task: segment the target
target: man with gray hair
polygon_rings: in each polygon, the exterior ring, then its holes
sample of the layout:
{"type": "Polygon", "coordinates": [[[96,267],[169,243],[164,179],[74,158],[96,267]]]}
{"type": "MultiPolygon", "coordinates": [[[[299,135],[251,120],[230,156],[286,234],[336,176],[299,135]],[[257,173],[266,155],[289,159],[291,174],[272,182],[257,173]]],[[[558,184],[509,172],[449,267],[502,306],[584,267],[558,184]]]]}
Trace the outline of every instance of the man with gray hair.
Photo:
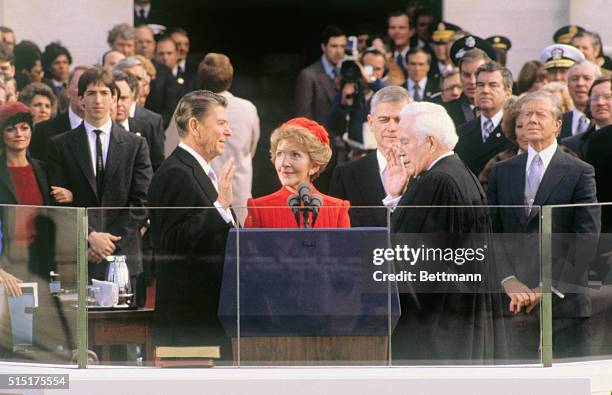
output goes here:
{"type": "Polygon", "coordinates": [[[150,209],[151,227],[155,256],[157,283],[155,327],[154,326],[155,345],[178,346],[221,346],[222,359],[231,358],[231,348],[218,319],[217,314],[225,248],[228,232],[236,223],[229,208],[233,199],[232,181],[235,167],[231,158],[225,163],[219,175],[211,168],[211,160],[223,154],[227,140],[231,135],[226,112],[227,101],[223,96],[207,91],[198,90],[185,95],[179,103],[174,116],[181,143],[162,164],[154,176],[149,191],[149,207],[184,207],[179,210],[150,209]]]}
{"type": "Polygon", "coordinates": [[[107,41],[108,44],[112,49],[122,53],[127,57],[131,56],[135,54],[136,35],[136,31],[133,27],[126,23],[122,23],[115,26],[108,32],[107,41]]]}
{"type": "Polygon", "coordinates": [[[367,119],[371,131],[376,141],[377,146],[376,150],[355,161],[345,162],[335,168],[329,190],[330,195],[350,201],[352,207],[349,212],[352,227],[375,226],[387,227],[386,209],[376,208],[382,206],[382,199],[387,195],[383,182],[387,166],[387,162],[384,152],[388,147],[397,144],[398,138],[399,113],[411,100],[407,90],[398,86],[388,86],[376,92],[371,101],[371,109],[367,119]],[[373,208],[352,208],[359,206],[365,206],[373,208]]]}
{"type": "Polygon", "coordinates": [[[590,120],[584,113],[588,103],[590,89],[594,81],[601,76],[601,72],[600,67],[587,60],[581,60],[570,67],[568,74],[568,79],[567,83],[569,92],[574,104],[574,109],[563,114],[562,123],[562,127],[559,138],[561,139],[583,133],[587,130],[590,125],[590,120]]]}
{"type": "MultiPolygon", "coordinates": [[[[520,111],[529,144],[528,151],[496,164],[490,173],[487,194],[489,204],[495,206],[527,206],[510,209],[498,209],[494,216],[495,228],[501,232],[515,234],[540,232],[539,206],[552,205],[578,205],[597,202],[594,170],[592,166],[562,151],[557,144],[557,138],[561,125],[561,113],[557,97],[547,92],[538,91],[527,95],[522,100],[520,111]]],[[[584,205],[576,207],[555,209],[552,218],[553,245],[552,249],[553,347],[556,357],[588,355],[591,306],[588,284],[588,268],[597,248],[597,238],[600,231],[600,207],[584,205]]],[[[520,250],[512,249],[507,263],[498,267],[500,284],[508,297],[506,304],[510,313],[517,314],[524,310],[529,313],[539,304],[542,294],[540,276],[537,238],[532,245],[521,245],[520,250]]],[[[525,347],[516,351],[518,357],[536,358],[539,341],[539,318],[534,313],[531,324],[523,320],[520,329],[511,330],[512,342],[525,347]]]]}
{"type": "MultiPolygon", "coordinates": [[[[453,151],[458,140],[453,121],[441,105],[425,102],[407,104],[401,111],[398,132],[398,144],[386,148],[387,164],[385,183],[388,195],[383,201],[392,210],[391,229],[396,244],[415,244],[414,235],[435,234],[435,239],[421,238],[417,243],[426,247],[481,248],[491,227],[486,210],[478,207],[486,204],[485,194],[476,177],[453,151]]],[[[488,264],[458,266],[436,261],[410,266],[419,275],[421,270],[434,271],[438,268],[446,273],[481,274],[481,281],[472,283],[462,281],[450,282],[440,281],[411,283],[413,292],[402,291],[400,298],[402,315],[393,336],[394,360],[462,360],[478,363],[493,356],[492,317],[483,314],[493,301],[494,295],[483,291],[491,277],[488,264]]]]}

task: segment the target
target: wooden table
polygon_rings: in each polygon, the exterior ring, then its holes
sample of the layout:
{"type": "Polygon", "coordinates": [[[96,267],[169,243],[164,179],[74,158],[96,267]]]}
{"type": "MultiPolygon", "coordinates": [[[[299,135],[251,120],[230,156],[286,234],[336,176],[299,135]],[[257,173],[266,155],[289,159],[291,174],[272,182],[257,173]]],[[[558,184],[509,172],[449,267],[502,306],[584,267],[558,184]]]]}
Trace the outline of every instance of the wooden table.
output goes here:
{"type": "Polygon", "coordinates": [[[134,310],[88,311],[88,348],[92,349],[95,346],[101,346],[103,355],[99,356],[101,362],[110,362],[110,345],[145,344],[145,352],[143,356],[144,361],[148,360],[152,361],[154,357],[154,353],[152,341],[152,320],[154,309],[148,308],[141,308],[134,310]]]}

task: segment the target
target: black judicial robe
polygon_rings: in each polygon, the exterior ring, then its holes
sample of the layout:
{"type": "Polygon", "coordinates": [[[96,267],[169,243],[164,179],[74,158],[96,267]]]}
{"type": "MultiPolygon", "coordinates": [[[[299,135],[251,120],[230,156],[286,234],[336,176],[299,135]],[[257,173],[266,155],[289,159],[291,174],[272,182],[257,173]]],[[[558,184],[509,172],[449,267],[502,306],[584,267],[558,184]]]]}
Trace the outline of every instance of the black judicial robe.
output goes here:
{"type": "MultiPolygon", "coordinates": [[[[505,345],[502,321],[492,319],[502,310],[499,295],[492,294],[494,275],[492,266],[484,264],[480,267],[466,265],[450,268],[447,272],[481,272],[484,281],[475,285],[436,282],[415,285],[410,293],[405,288],[400,296],[402,315],[392,337],[393,360],[399,363],[403,361],[417,361],[433,364],[484,364],[504,355],[505,345]],[[466,292],[466,286],[472,289],[466,292]]],[[[431,235],[437,247],[457,247],[458,236],[462,247],[477,247],[485,242],[491,230],[491,223],[486,209],[479,207],[486,205],[486,196],[477,179],[457,156],[453,154],[440,160],[429,170],[409,182],[408,187],[393,214],[391,219],[395,242],[401,241],[402,234],[431,235]]]]}

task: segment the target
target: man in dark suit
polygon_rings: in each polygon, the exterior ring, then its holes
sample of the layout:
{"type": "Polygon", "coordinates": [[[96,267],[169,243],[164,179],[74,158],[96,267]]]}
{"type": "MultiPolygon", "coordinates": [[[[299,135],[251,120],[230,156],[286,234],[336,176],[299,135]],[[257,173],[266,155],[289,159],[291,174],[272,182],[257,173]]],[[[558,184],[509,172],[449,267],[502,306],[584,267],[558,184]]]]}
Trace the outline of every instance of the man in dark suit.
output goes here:
{"type": "Polygon", "coordinates": [[[381,207],[382,201],[386,195],[383,180],[387,163],[384,153],[389,146],[397,144],[399,117],[400,110],[411,101],[407,91],[402,87],[390,86],[380,90],[374,94],[371,103],[371,113],[367,116],[367,121],[376,140],[377,148],[376,150],[355,161],[345,162],[335,168],[329,190],[329,194],[341,199],[349,200],[352,206],[349,212],[352,227],[360,227],[373,226],[388,227],[387,210],[381,207]],[[366,206],[366,208],[355,208],[359,206],[366,206]]]}
{"type": "Polygon", "coordinates": [[[299,75],[297,81],[295,94],[296,100],[296,115],[309,118],[321,124],[325,124],[334,98],[337,92],[336,83],[339,76],[339,69],[340,63],[343,58],[347,40],[345,34],[338,28],[333,26],[329,26],[322,32],[321,43],[321,50],[324,52],[320,59],[302,70],[299,75]]]}
{"type": "MultiPolygon", "coordinates": [[[[163,119],[161,115],[146,108],[134,102],[130,110],[130,117],[148,125],[154,132],[154,134],[163,140],[165,140],[165,130],[163,124],[163,119]]],[[[139,83],[139,95],[144,87],[146,76],[146,72],[141,62],[135,58],[131,57],[119,61],[115,69],[121,71],[127,72],[136,77],[139,83]]]]}
{"type": "MultiPolygon", "coordinates": [[[[427,248],[481,248],[487,241],[482,237],[491,231],[487,211],[478,207],[486,203],[485,195],[477,179],[453,151],[458,138],[452,121],[442,106],[431,103],[410,103],[400,112],[399,146],[387,150],[387,168],[385,183],[388,194],[384,201],[392,209],[391,226],[395,244],[423,245],[427,248]],[[426,234],[436,234],[434,238],[427,238],[426,234]],[[423,238],[414,241],[415,234],[423,238]]],[[[491,280],[487,265],[466,264],[462,265],[438,261],[423,260],[408,269],[402,265],[402,270],[435,272],[480,275],[480,281],[411,281],[412,291],[404,289],[400,297],[402,315],[393,335],[393,360],[422,360],[444,362],[462,360],[477,364],[495,355],[493,317],[482,313],[494,303],[494,295],[484,291],[491,280]]]]}
{"type": "Polygon", "coordinates": [[[221,346],[222,359],[231,359],[231,348],[218,319],[217,312],[223,267],[223,260],[228,231],[235,223],[229,208],[233,198],[232,183],[234,167],[232,158],[227,162],[218,176],[211,167],[210,162],[223,153],[226,141],[231,135],[225,111],[226,101],[224,97],[208,91],[194,91],[182,98],[177,108],[175,118],[181,142],[175,150],[164,162],[154,176],[149,193],[149,206],[154,207],[192,207],[178,210],[150,209],[151,227],[156,263],[157,287],[156,292],[155,345],[194,346],[221,346]]]}
{"type": "Polygon", "coordinates": [[[177,59],[175,67],[172,68],[172,73],[177,82],[182,79],[184,83],[179,85],[184,85],[185,90],[183,94],[195,89],[198,87],[198,80],[197,71],[201,58],[192,59],[189,52],[190,50],[190,40],[187,30],[180,28],[175,28],[168,36],[175,42],[177,51],[177,59]]]}
{"type": "Polygon", "coordinates": [[[35,126],[29,150],[30,154],[33,158],[45,161],[47,156],[47,152],[52,138],[60,134],[78,127],[82,122],[84,116],[82,107],[81,100],[78,94],[78,81],[83,72],[88,69],[88,66],[77,66],[71,73],[69,79],[67,92],[70,102],[68,110],[54,118],[39,123],[35,126]]]}
{"type": "Polygon", "coordinates": [[[145,138],[147,142],[149,149],[151,163],[154,171],[160,166],[164,159],[163,142],[163,136],[158,135],[149,123],[129,117],[129,112],[138,95],[139,84],[135,77],[131,74],[116,70],[113,75],[117,89],[117,109],[115,121],[127,131],[145,138]]]}
{"type": "Polygon", "coordinates": [[[406,88],[414,101],[429,101],[433,95],[439,92],[438,81],[428,77],[428,74],[431,66],[431,54],[426,50],[416,47],[418,48],[411,48],[407,54],[407,71],[408,75],[406,88]]]}
{"type": "Polygon", "coordinates": [[[143,24],[160,24],[166,26],[171,25],[172,20],[170,15],[160,9],[159,4],[152,4],[151,0],[134,0],[134,27],[143,24]]]}
{"type": "MultiPolygon", "coordinates": [[[[488,204],[498,206],[526,205],[530,208],[498,208],[494,217],[497,231],[504,233],[540,233],[539,208],[534,206],[597,203],[593,167],[559,149],[556,140],[561,124],[561,114],[557,106],[556,97],[546,92],[536,92],[526,96],[520,109],[529,143],[528,151],[498,164],[494,167],[489,178],[488,193],[488,204]]],[[[600,208],[595,206],[557,208],[552,211],[552,228],[553,346],[556,357],[588,355],[589,321],[591,307],[588,284],[588,267],[594,255],[600,230],[600,208]]],[[[509,299],[508,312],[518,314],[524,308],[529,314],[541,300],[540,274],[537,250],[539,246],[537,239],[533,239],[533,243],[511,249],[507,254],[510,258],[498,267],[501,284],[509,299]]],[[[531,339],[531,343],[525,349],[537,350],[539,335],[539,320],[534,318],[531,327],[516,338],[531,339]]]]}
{"type": "Polygon", "coordinates": [[[460,71],[460,76],[462,87],[462,94],[459,99],[453,100],[444,104],[444,106],[454,122],[456,127],[475,118],[476,106],[475,102],[476,88],[476,70],[483,64],[491,61],[494,57],[493,49],[483,40],[477,37],[471,36],[466,36],[461,39],[456,41],[451,48],[451,58],[460,71]]]}
{"type": "Polygon", "coordinates": [[[570,67],[568,74],[568,79],[567,84],[570,95],[574,104],[574,108],[570,111],[563,114],[563,122],[561,132],[559,138],[562,139],[586,132],[591,124],[591,120],[584,114],[587,107],[589,98],[589,92],[595,80],[601,76],[600,68],[596,65],[586,60],[582,60],[570,67]]]}
{"type": "MultiPolygon", "coordinates": [[[[92,210],[88,212],[89,228],[88,237],[89,247],[88,252],[90,278],[105,279],[106,268],[105,261],[108,255],[126,255],[128,267],[134,280],[142,271],[139,230],[147,216],[144,207],[152,173],[147,144],[144,138],[127,132],[110,120],[111,107],[114,103],[112,93],[116,88],[111,74],[100,67],[92,67],[84,72],[79,79],[78,93],[82,100],[85,121],[76,128],[54,138],[50,147],[48,169],[51,184],[69,189],[73,194],[72,206],[79,207],[96,208],[100,207],[129,208],[134,210],[92,210]]],[[[134,283],[137,293],[145,291],[134,283]]]]}
{"type": "Polygon", "coordinates": [[[476,71],[476,87],[475,102],[481,111],[481,115],[462,125],[458,128],[459,142],[454,150],[475,175],[479,175],[487,162],[498,153],[512,147],[512,143],[501,130],[501,123],[503,115],[503,107],[506,101],[512,94],[512,75],[508,69],[494,62],[489,62],[480,66],[476,71]]]}

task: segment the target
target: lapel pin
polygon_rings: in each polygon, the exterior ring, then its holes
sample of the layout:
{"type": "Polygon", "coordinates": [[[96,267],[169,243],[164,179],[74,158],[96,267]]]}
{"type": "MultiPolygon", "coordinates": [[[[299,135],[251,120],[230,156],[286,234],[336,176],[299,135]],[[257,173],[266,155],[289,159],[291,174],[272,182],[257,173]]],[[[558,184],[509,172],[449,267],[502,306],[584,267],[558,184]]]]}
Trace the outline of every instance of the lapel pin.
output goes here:
{"type": "Polygon", "coordinates": [[[501,133],[498,132],[496,135],[497,138],[501,137],[501,133]]]}
{"type": "Polygon", "coordinates": [[[182,85],[184,83],[184,79],[182,77],[178,77],[180,78],[177,78],[177,83],[182,85]]]}

